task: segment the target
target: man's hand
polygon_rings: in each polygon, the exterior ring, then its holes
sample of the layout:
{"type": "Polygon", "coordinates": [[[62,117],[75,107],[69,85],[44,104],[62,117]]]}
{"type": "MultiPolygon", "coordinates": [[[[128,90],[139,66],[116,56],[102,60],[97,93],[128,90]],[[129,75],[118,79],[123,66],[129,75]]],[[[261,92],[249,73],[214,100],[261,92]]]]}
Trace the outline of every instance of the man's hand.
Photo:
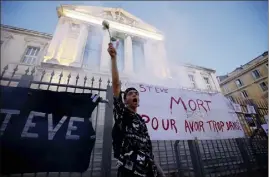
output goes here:
{"type": "Polygon", "coordinates": [[[109,55],[110,53],[111,59],[115,59],[117,54],[116,50],[113,45],[112,43],[107,44],[109,45],[108,50],[107,48],[109,55]]]}
{"type": "Polygon", "coordinates": [[[120,86],[119,73],[118,73],[116,57],[117,53],[115,48],[114,47],[112,43],[109,43],[108,46],[109,46],[107,50],[109,54],[111,57],[111,64],[112,80],[112,84],[113,92],[114,96],[118,97],[120,94],[120,86]]]}

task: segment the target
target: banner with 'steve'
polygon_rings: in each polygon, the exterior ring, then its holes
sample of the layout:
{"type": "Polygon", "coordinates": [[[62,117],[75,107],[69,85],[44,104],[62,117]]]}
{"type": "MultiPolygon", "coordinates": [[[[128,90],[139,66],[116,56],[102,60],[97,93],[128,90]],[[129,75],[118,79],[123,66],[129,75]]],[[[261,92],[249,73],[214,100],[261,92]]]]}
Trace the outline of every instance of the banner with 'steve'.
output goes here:
{"type": "Polygon", "coordinates": [[[91,153],[95,142],[95,132],[92,126],[91,119],[91,114],[100,100],[98,95],[49,91],[24,88],[6,87],[1,86],[0,128],[1,154],[1,173],[7,174],[22,173],[45,172],[85,172],[89,166],[91,153]]]}
{"type": "Polygon", "coordinates": [[[189,140],[197,138],[200,139],[222,139],[244,137],[244,133],[240,123],[233,107],[229,100],[224,97],[221,93],[216,93],[212,94],[180,89],[172,89],[142,84],[130,83],[126,83],[123,88],[134,87],[139,91],[140,97],[140,102],[138,112],[146,122],[150,136],[152,140],[189,140]]]}

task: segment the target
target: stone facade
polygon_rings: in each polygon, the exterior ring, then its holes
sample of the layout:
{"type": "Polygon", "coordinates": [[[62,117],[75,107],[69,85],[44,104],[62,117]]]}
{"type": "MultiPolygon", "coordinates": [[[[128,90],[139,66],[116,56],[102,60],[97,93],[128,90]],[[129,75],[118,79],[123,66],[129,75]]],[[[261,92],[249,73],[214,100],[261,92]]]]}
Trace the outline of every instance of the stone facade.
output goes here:
{"type": "Polygon", "coordinates": [[[236,98],[247,100],[263,100],[268,102],[268,52],[264,52],[263,54],[259,56],[247,63],[237,68],[233,71],[223,76],[219,76],[218,79],[221,89],[224,95],[234,102],[236,98]]]}
{"type": "Polygon", "coordinates": [[[166,54],[165,48],[164,37],[160,31],[148,24],[130,14],[122,9],[116,8],[107,8],[84,6],[65,5],[58,8],[57,11],[59,19],[53,36],[28,30],[2,25],[1,30],[1,63],[1,69],[8,64],[18,64],[35,67],[42,69],[53,70],[57,73],[64,72],[71,72],[76,74],[89,75],[102,78],[105,80],[110,78],[110,58],[107,52],[107,47],[110,40],[108,32],[103,30],[101,25],[103,20],[107,20],[110,24],[111,34],[121,40],[121,53],[119,59],[122,66],[120,73],[121,80],[136,82],[149,83],[157,85],[164,85],[169,87],[184,88],[189,88],[198,90],[218,92],[220,91],[214,70],[188,64],[176,65],[169,64],[166,54]],[[34,63],[24,61],[24,59],[30,49],[33,51],[38,50],[34,63]],[[141,50],[141,56],[136,56],[137,50],[141,50]],[[190,81],[189,75],[194,75],[194,81],[190,81]],[[135,65],[142,68],[136,72],[135,65]],[[137,63],[139,58],[143,59],[137,63]],[[203,80],[207,77],[208,81],[203,80]]]}
{"type": "MultiPolygon", "coordinates": [[[[167,87],[182,88],[186,88],[199,91],[209,91],[216,92],[220,91],[216,78],[214,70],[188,64],[177,65],[168,63],[162,34],[156,29],[121,9],[78,6],[67,6],[59,7],[57,11],[59,18],[55,31],[53,35],[38,32],[4,25],[1,25],[1,74],[5,71],[4,77],[8,77],[19,78],[28,71],[28,74],[33,74],[35,81],[42,81],[43,84],[32,84],[30,88],[58,91],[82,92],[82,89],[76,89],[65,86],[48,86],[48,83],[52,83],[65,85],[77,85],[82,87],[106,88],[108,79],[111,79],[110,68],[110,59],[107,49],[109,41],[109,36],[107,32],[102,30],[101,24],[104,19],[108,20],[111,25],[111,34],[120,39],[118,54],[118,64],[121,65],[120,72],[121,81],[134,82],[140,82],[155,85],[163,85],[167,87]],[[18,70],[14,76],[14,69],[19,64],[18,70]],[[189,75],[193,75],[193,81],[190,81],[189,75]],[[208,83],[205,82],[204,78],[208,78],[208,83]],[[35,67],[35,72],[31,72],[35,67]]],[[[93,125],[96,129],[95,157],[91,163],[90,167],[92,171],[88,170],[82,176],[98,176],[101,170],[100,163],[102,152],[102,140],[104,131],[105,113],[105,104],[99,104],[92,115],[93,125]]],[[[162,164],[163,171],[172,173],[177,171],[173,147],[162,141],[163,142],[153,142],[156,158],[170,163],[162,164]],[[165,155],[162,155],[156,151],[166,151],[165,155]]],[[[92,91],[98,94],[103,98],[106,97],[105,91],[92,91]]],[[[112,173],[116,172],[116,162],[113,158],[112,163],[112,173]]],[[[180,151],[185,151],[185,145],[179,145],[180,151]]],[[[91,90],[84,89],[83,92],[87,94],[91,90]]],[[[10,86],[16,86],[15,83],[10,83],[10,86]]],[[[181,164],[186,164],[186,160],[181,164]]],[[[171,141],[171,145],[175,143],[171,141]]]]}

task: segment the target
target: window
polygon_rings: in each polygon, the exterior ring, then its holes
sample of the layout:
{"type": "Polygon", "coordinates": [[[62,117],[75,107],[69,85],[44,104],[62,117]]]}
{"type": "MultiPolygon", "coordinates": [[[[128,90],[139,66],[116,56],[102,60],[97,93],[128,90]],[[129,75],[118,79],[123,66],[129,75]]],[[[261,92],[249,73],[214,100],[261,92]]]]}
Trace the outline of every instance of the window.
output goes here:
{"type": "Polygon", "coordinates": [[[247,98],[248,96],[247,92],[244,90],[241,92],[241,94],[243,98],[247,98]]]}
{"type": "Polygon", "coordinates": [[[256,79],[260,78],[260,74],[258,70],[254,70],[253,72],[252,70],[252,75],[254,79],[256,79]]]}
{"type": "Polygon", "coordinates": [[[267,91],[268,89],[268,87],[266,83],[265,82],[261,82],[260,85],[260,86],[263,91],[267,91]]]}
{"type": "Polygon", "coordinates": [[[238,78],[235,82],[237,86],[238,87],[242,87],[243,86],[243,82],[239,79],[238,78]]]}
{"type": "Polygon", "coordinates": [[[29,64],[31,65],[36,64],[37,56],[39,52],[40,48],[36,47],[34,47],[28,46],[26,50],[25,54],[22,60],[22,63],[29,64]]]}
{"type": "Polygon", "coordinates": [[[206,84],[206,86],[208,90],[212,90],[212,88],[210,84],[209,78],[208,77],[204,77],[204,80],[206,84]]]}
{"type": "Polygon", "coordinates": [[[192,88],[196,88],[195,80],[193,75],[189,74],[188,76],[191,83],[192,88]]]}

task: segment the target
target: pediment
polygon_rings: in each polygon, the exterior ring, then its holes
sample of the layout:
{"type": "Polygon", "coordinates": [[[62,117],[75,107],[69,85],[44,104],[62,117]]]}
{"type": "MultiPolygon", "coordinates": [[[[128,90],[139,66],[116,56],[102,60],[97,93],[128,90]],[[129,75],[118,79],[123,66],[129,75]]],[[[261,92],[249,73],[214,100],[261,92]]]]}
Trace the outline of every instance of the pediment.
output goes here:
{"type": "Polygon", "coordinates": [[[120,8],[111,8],[92,6],[82,6],[68,5],[64,5],[59,8],[65,8],[71,10],[73,10],[77,12],[82,13],[101,18],[109,20],[127,25],[138,28],[148,31],[156,33],[162,33],[154,27],[142,21],[142,20],[135,16],[120,8]]]}

